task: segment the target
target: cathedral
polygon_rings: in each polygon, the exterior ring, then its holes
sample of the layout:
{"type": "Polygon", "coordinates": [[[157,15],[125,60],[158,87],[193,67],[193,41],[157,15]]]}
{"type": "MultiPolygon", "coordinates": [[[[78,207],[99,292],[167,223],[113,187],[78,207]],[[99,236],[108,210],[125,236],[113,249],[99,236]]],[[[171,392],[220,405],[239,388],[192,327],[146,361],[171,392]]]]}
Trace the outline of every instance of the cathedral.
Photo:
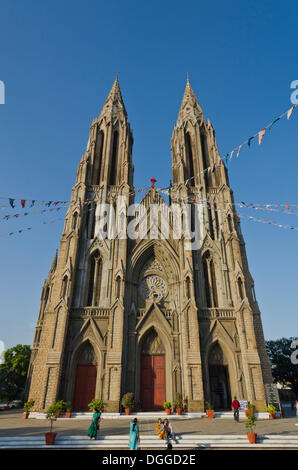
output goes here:
{"type": "Polygon", "coordinates": [[[174,402],[177,393],[181,393],[187,410],[191,412],[204,412],[206,401],[210,402],[215,410],[229,410],[234,396],[251,402],[259,412],[266,410],[266,384],[272,384],[271,366],[266,351],[259,308],[255,297],[254,282],[249,270],[244,242],[224,161],[218,166],[219,156],[213,126],[205,117],[188,79],[178,116],[171,138],[172,168],[172,189],[166,202],[155,185],[155,179],[139,204],[135,203],[136,193],[133,183],[134,166],[132,160],[133,138],[117,77],[99,115],[91,124],[87,147],[79,164],[59,248],[42,289],[40,310],[37,322],[27,382],[27,396],[35,400],[34,411],[45,411],[54,401],[63,400],[71,402],[74,411],[86,411],[92,398],[103,398],[106,412],[120,412],[123,394],[133,392],[137,409],[144,411],[162,410],[164,401],[174,402]],[[182,234],[177,238],[173,220],[170,216],[168,237],[161,237],[162,212],[180,201],[200,201],[200,244],[189,250],[182,234]],[[155,237],[147,237],[137,232],[135,237],[119,236],[119,226],[128,226],[132,216],[121,210],[134,204],[136,208],[143,206],[143,220],[152,204],[162,209],[155,225],[155,237]],[[115,218],[117,236],[100,237],[102,223],[98,207],[110,206],[121,216],[115,218]]]}

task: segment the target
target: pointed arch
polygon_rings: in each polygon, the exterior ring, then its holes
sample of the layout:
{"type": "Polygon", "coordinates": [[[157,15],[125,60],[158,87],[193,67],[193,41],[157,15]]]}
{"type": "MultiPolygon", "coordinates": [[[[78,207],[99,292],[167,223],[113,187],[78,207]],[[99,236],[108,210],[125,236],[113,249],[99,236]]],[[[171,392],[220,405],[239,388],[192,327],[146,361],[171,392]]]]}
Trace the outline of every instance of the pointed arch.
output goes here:
{"type": "Polygon", "coordinates": [[[188,178],[192,178],[195,176],[194,169],[194,163],[192,147],[192,140],[189,132],[186,132],[185,137],[186,158],[187,162],[188,178]]]}
{"type": "Polygon", "coordinates": [[[231,405],[231,380],[228,360],[218,340],[216,340],[210,347],[207,358],[208,362],[209,396],[210,401],[216,410],[230,409],[231,405]]]}
{"type": "Polygon", "coordinates": [[[204,254],[202,259],[203,265],[205,292],[207,308],[218,307],[218,302],[217,283],[213,258],[212,258],[208,249],[204,254]]]}
{"type": "Polygon", "coordinates": [[[115,130],[113,136],[112,150],[111,163],[110,170],[109,185],[115,185],[117,181],[117,172],[118,152],[118,148],[119,144],[118,143],[119,139],[119,135],[118,130],[115,130]]]}
{"type": "Polygon", "coordinates": [[[88,270],[89,276],[88,274],[87,293],[87,297],[86,301],[88,306],[97,306],[99,305],[101,285],[102,271],[102,258],[99,250],[95,250],[89,257],[88,270]]]}
{"type": "Polygon", "coordinates": [[[73,407],[75,411],[84,411],[88,410],[88,405],[96,395],[96,389],[98,370],[98,362],[95,350],[88,338],[87,340],[82,343],[77,351],[76,356],[75,381],[74,380],[73,407]]]}
{"type": "Polygon", "coordinates": [[[244,298],[244,295],[243,282],[241,277],[239,276],[237,280],[238,290],[238,294],[241,300],[245,299],[244,298]]]}
{"type": "Polygon", "coordinates": [[[95,149],[95,154],[93,167],[92,178],[92,184],[95,185],[99,185],[100,180],[101,166],[103,150],[104,142],[104,132],[101,130],[98,131],[95,149]]]}

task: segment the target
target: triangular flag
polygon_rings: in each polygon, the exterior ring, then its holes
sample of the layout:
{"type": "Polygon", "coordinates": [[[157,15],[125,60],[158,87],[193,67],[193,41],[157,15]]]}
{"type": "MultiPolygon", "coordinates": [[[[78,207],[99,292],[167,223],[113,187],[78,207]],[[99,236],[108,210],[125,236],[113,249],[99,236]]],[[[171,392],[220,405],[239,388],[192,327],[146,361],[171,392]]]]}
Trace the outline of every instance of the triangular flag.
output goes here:
{"type": "Polygon", "coordinates": [[[231,161],[233,153],[234,153],[235,149],[233,150],[232,151],[230,155],[230,161],[231,161]]]}
{"type": "Polygon", "coordinates": [[[260,146],[264,135],[266,131],[266,128],[265,128],[258,133],[259,137],[259,144],[260,146]]]}
{"type": "Polygon", "coordinates": [[[25,203],[26,201],[25,200],[21,200],[21,204],[22,208],[25,208],[25,203]]]}
{"type": "Polygon", "coordinates": [[[10,204],[12,208],[16,207],[14,205],[14,199],[10,198],[9,201],[10,204]]]}
{"type": "Polygon", "coordinates": [[[251,144],[251,142],[254,138],[254,136],[253,136],[249,138],[248,142],[248,146],[252,145],[251,144]]]}
{"type": "Polygon", "coordinates": [[[280,117],[276,118],[271,124],[270,123],[269,130],[271,130],[271,128],[274,124],[280,120],[280,117]]]}
{"type": "Polygon", "coordinates": [[[288,110],[287,115],[287,119],[289,119],[295,106],[293,106],[288,110]]]}

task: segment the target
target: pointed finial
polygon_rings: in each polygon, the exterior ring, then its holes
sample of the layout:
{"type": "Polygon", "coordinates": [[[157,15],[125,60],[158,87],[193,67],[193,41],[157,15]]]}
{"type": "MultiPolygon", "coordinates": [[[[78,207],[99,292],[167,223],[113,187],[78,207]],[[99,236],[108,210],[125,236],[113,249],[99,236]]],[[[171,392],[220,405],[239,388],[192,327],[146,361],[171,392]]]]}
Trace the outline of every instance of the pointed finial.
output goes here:
{"type": "Polygon", "coordinates": [[[187,72],[187,83],[189,83],[189,72],[187,72]]]}
{"type": "Polygon", "coordinates": [[[116,71],[116,79],[118,82],[118,76],[120,72],[118,71],[116,71]]]}

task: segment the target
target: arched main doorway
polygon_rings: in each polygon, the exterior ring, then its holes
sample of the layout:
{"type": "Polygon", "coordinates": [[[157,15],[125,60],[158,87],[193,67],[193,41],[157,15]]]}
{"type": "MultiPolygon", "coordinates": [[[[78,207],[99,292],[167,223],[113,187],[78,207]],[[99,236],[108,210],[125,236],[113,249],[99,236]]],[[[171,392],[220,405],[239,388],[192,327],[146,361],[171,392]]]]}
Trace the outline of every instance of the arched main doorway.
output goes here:
{"type": "Polygon", "coordinates": [[[210,399],[214,409],[217,410],[222,410],[231,409],[231,402],[230,381],[229,376],[228,363],[225,357],[222,349],[218,343],[215,343],[210,352],[208,362],[209,373],[210,393],[210,399]]]}
{"type": "Polygon", "coordinates": [[[165,349],[158,335],[153,328],[145,337],[141,349],[141,380],[140,395],[141,405],[143,410],[159,410],[163,409],[163,404],[166,398],[165,366],[165,349]]]}
{"type": "Polygon", "coordinates": [[[97,364],[95,352],[92,346],[89,341],[84,344],[79,353],[77,362],[74,392],[73,403],[73,407],[74,411],[88,411],[88,405],[92,400],[95,396],[97,372],[97,364]]]}

